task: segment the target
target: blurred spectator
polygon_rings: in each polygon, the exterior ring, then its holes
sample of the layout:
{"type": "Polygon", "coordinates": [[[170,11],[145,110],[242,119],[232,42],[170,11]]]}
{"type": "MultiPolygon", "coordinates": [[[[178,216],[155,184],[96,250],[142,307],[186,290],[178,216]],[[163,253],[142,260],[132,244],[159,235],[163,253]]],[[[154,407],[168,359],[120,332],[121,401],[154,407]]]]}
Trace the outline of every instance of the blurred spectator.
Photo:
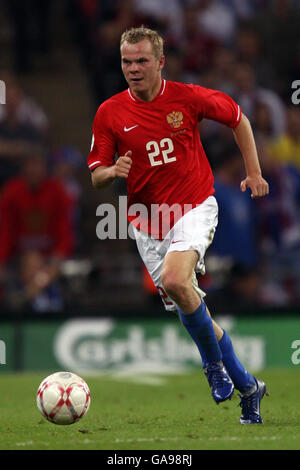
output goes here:
{"type": "Polygon", "coordinates": [[[280,283],[285,290],[291,301],[300,300],[300,280],[299,276],[300,254],[300,219],[299,215],[300,201],[300,174],[286,165],[275,160],[268,146],[263,140],[258,143],[258,148],[262,171],[269,184],[270,190],[268,197],[257,201],[258,211],[260,224],[260,242],[261,258],[265,265],[268,277],[274,282],[280,283]]]}
{"type": "Polygon", "coordinates": [[[100,24],[95,32],[94,41],[92,45],[93,50],[91,60],[91,67],[90,72],[97,105],[110,97],[114,94],[122,90],[127,86],[120,69],[120,36],[123,31],[129,25],[125,22],[124,24],[123,17],[115,16],[116,12],[112,11],[110,17],[108,16],[106,20],[100,24]]]}
{"type": "Polygon", "coordinates": [[[50,163],[52,167],[52,171],[55,178],[59,179],[64,189],[69,202],[69,206],[70,220],[74,236],[74,242],[77,248],[80,242],[80,224],[81,198],[82,190],[79,181],[78,174],[82,168],[84,163],[83,157],[77,149],[71,146],[66,145],[53,151],[50,156],[50,163]]]}
{"type": "Polygon", "coordinates": [[[34,67],[34,58],[38,55],[48,55],[51,49],[51,26],[53,2],[50,0],[28,0],[24,1],[14,0],[6,0],[5,3],[13,28],[14,36],[13,48],[14,60],[14,65],[16,72],[26,73],[31,71],[34,67]]]}
{"type": "Polygon", "coordinates": [[[0,105],[0,122],[6,119],[7,112],[13,112],[9,110],[11,107],[16,117],[17,122],[21,124],[28,124],[34,127],[36,131],[41,133],[42,136],[46,137],[49,126],[49,120],[46,114],[39,104],[30,96],[27,95],[18,82],[17,77],[8,70],[3,70],[0,72],[1,78],[5,83],[8,103],[4,105],[0,105]]]}
{"type": "Polygon", "coordinates": [[[125,2],[121,0],[117,0],[113,2],[109,0],[68,0],[66,7],[66,13],[71,23],[73,36],[81,51],[84,65],[88,73],[94,100],[93,101],[96,110],[100,103],[112,95],[123,90],[126,86],[120,67],[120,39],[121,33],[129,27],[135,25],[137,21],[133,5],[133,0],[129,0],[125,2]]]}
{"type": "Polygon", "coordinates": [[[231,258],[233,262],[237,262],[242,263],[246,266],[255,266],[258,261],[258,251],[256,227],[256,212],[253,200],[250,197],[249,192],[243,193],[240,189],[240,183],[243,173],[243,163],[242,158],[236,146],[232,144],[233,145],[225,147],[219,157],[219,161],[215,169],[215,194],[219,207],[219,220],[218,225],[211,248],[211,251],[218,256],[231,258]]]}
{"type": "Polygon", "coordinates": [[[300,247],[300,220],[299,216],[300,198],[299,199],[300,192],[299,183],[300,179],[296,179],[289,166],[274,160],[272,152],[268,146],[264,141],[258,141],[258,148],[262,171],[266,178],[269,184],[270,190],[268,197],[257,201],[260,217],[262,233],[261,238],[263,249],[266,253],[278,254],[278,250],[289,250],[295,247],[300,247]]]}
{"type": "Polygon", "coordinates": [[[244,311],[246,314],[255,313],[257,309],[265,307],[285,307],[290,304],[290,296],[279,282],[266,276],[264,265],[260,262],[257,266],[250,267],[241,263],[233,263],[226,276],[222,285],[214,290],[207,291],[206,301],[208,306],[219,313],[236,313],[240,316],[244,311]]]}
{"type": "Polygon", "coordinates": [[[257,102],[255,108],[252,122],[253,132],[256,140],[262,139],[267,140],[271,140],[272,136],[272,117],[270,108],[266,104],[257,102]]]}
{"type": "Polygon", "coordinates": [[[255,109],[257,104],[264,104],[269,108],[272,121],[272,137],[276,137],[284,132],[285,128],[285,108],[283,103],[278,94],[270,89],[263,88],[256,83],[255,73],[253,68],[248,63],[238,63],[235,67],[233,76],[234,78],[234,84],[233,97],[239,104],[244,114],[252,121],[255,114],[255,109]]]}
{"type": "Polygon", "coordinates": [[[262,11],[261,14],[256,16],[255,21],[255,27],[260,36],[263,47],[263,55],[266,62],[272,65],[276,73],[276,78],[273,82],[273,89],[282,95],[281,96],[289,98],[291,77],[295,77],[297,67],[299,71],[299,63],[297,66],[297,61],[299,61],[299,45],[300,15],[292,0],[274,0],[269,2],[267,8],[262,11]]]}
{"type": "Polygon", "coordinates": [[[184,68],[186,72],[194,76],[193,80],[197,83],[197,74],[207,71],[211,65],[212,56],[214,52],[219,45],[218,41],[205,32],[199,27],[197,19],[197,6],[188,4],[184,10],[183,41],[177,46],[182,49],[184,58],[184,68]]]}
{"type": "Polygon", "coordinates": [[[17,174],[19,169],[19,165],[24,157],[44,145],[47,126],[47,120],[46,116],[40,108],[30,98],[26,97],[14,78],[8,74],[4,74],[4,78],[6,85],[6,105],[0,105],[0,186],[9,178],[17,174]]]}
{"type": "Polygon", "coordinates": [[[235,41],[235,49],[237,62],[250,64],[255,74],[256,80],[259,86],[267,87],[268,88],[272,87],[276,76],[275,72],[272,66],[271,62],[265,60],[260,36],[253,25],[245,22],[239,24],[236,32],[235,41]]]}
{"type": "Polygon", "coordinates": [[[183,56],[180,50],[173,48],[168,50],[168,61],[167,61],[163,70],[163,74],[165,79],[173,81],[182,81],[183,76],[184,72],[183,63],[183,56]]]}
{"type": "Polygon", "coordinates": [[[195,76],[189,73],[184,67],[184,56],[183,52],[179,49],[172,47],[167,50],[167,55],[168,59],[163,70],[163,74],[164,78],[168,80],[189,83],[195,82],[195,76]]]}
{"type": "Polygon", "coordinates": [[[300,108],[295,106],[291,106],[287,108],[286,117],[286,131],[276,139],[272,142],[270,149],[273,158],[274,158],[279,162],[285,163],[294,166],[300,171],[300,108]]]}
{"type": "Polygon", "coordinates": [[[66,0],[66,4],[65,13],[66,17],[70,23],[71,30],[73,38],[81,54],[81,58],[84,65],[87,69],[89,71],[92,66],[93,48],[93,44],[95,32],[100,20],[101,16],[103,16],[103,2],[99,2],[98,0],[66,0]],[[85,34],[81,34],[83,30],[85,34]]]}
{"type": "Polygon", "coordinates": [[[182,21],[183,13],[182,4],[181,0],[168,0],[167,5],[161,0],[133,0],[133,5],[132,5],[136,15],[140,18],[141,22],[150,27],[154,23],[156,27],[165,37],[168,43],[168,38],[172,38],[173,44],[179,45],[181,43],[183,31],[183,19],[182,21]]]}
{"type": "Polygon", "coordinates": [[[216,81],[208,88],[211,88],[219,90],[230,95],[233,93],[233,76],[236,63],[236,59],[234,51],[230,49],[221,46],[216,49],[213,55],[212,60],[212,66],[211,73],[216,77],[216,81]]]}
{"type": "Polygon", "coordinates": [[[61,286],[59,285],[57,268],[50,265],[42,255],[37,251],[26,251],[20,256],[16,274],[6,286],[6,294],[4,300],[5,306],[14,311],[23,310],[32,310],[38,312],[48,312],[46,313],[61,311],[64,305],[64,301],[61,286]]]}
{"type": "Polygon", "coordinates": [[[199,126],[202,144],[204,148],[209,161],[212,168],[214,170],[219,166],[221,155],[224,155],[224,150],[228,148],[232,148],[233,140],[232,129],[229,128],[218,123],[214,123],[213,121],[209,120],[203,120],[199,126]]]}
{"type": "Polygon", "coordinates": [[[222,0],[196,0],[195,4],[197,5],[197,16],[198,28],[205,34],[225,45],[230,45],[233,40],[236,27],[236,19],[233,10],[228,7],[222,0]]]}
{"type": "Polygon", "coordinates": [[[248,20],[254,18],[257,13],[260,9],[264,8],[264,4],[270,0],[242,0],[244,1],[238,0],[222,0],[222,3],[226,5],[232,12],[236,18],[240,21],[248,20]]]}
{"type": "Polygon", "coordinates": [[[260,304],[261,275],[258,267],[246,265],[236,262],[238,263],[233,263],[226,277],[226,280],[223,286],[216,290],[208,293],[205,299],[208,306],[219,313],[236,313],[240,314],[246,310],[248,314],[250,310],[257,309],[260,304]]]}
{"type": "Polygon", "coordinates": [[[23,254],[27,252],[38,252],[43,258],[43,275],[35,278],[37,293],[45,289],[58,277],[61,261],[72,254],[74,247],[74,236],[69,215],[69,202],[64,190],[60,183],[57,179],[48,176],[44,158],[39,154],[33,154],[23,162],[22,174],[6,183],[3,188],[0,203],[0,264],[2,279],[4,279],[10,266],[23,254]]]}

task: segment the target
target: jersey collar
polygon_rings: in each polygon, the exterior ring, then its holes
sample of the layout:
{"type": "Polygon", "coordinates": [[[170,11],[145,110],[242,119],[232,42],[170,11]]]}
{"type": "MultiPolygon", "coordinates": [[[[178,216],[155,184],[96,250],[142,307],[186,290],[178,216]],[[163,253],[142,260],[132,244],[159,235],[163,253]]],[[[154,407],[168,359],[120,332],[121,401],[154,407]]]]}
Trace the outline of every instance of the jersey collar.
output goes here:
{"type": "MultiPolygon", "coordinates": [[[[161,87],[159,92],[150,103],[151,103],[157,99],[158,97],[163,95],[165,91],[166,87],[166,80],[164,79],[162,79],[162,82],[161,87]]],[[[127,89],[130,99],[136,102],[139,102],[146,103],[146,102],[134,96],[133,95],[130,89],[130,88],[127,89]]]]}

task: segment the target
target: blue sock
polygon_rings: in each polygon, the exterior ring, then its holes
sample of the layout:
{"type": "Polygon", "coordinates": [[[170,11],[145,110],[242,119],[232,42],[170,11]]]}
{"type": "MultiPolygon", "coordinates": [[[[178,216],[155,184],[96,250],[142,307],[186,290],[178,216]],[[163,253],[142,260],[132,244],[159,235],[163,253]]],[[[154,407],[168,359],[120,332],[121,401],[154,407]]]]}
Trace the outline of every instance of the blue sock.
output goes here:
{"type": "Polygon", "coordinates": [[[203,365],[204,369],[208,363],[222,361],[222,353],[217,339],[214,330],[211,317],[207,314],[205,302],[203,300],[199,306],[192,314],[186,314],[178,309],[180,319],[192,338],[196,344],[200,353],[203,365]]]}
{"type": "Polygon", "coordinates": [[[228,334],[223,329],[224,333],[219,343],[220,348],[222,352],[222,360],[225,367],[228,373],[234,384],[235,388],[241,392],[244,392],[252,388],[256,385],[255,379],[245,368],[241,363],[235,354],[231,340],[228,334]]]}

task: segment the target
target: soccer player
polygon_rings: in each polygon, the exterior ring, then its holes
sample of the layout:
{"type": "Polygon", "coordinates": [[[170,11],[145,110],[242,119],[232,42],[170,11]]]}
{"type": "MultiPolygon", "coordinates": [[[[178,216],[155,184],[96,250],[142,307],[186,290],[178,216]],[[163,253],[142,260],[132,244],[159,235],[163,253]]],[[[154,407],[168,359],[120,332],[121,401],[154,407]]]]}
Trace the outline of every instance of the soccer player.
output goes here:
{"type": "Polygon", "coordinates": [[[162,78],[165,57],[163,53],[163,39],[154,31],[144,27],[130,29],[122,34],[120,47],[122,71],[130,88],[115,95],[101,104],[94,119],[92,144],[88,159],[88,165],[91,172],[92,183],[95,188],[102,188],[111,184],[118,178],[125,178],[128,192],[128,218],[132,225],[139,252],[161,296],[167,310],[177,310],[182,323],[198,347],[213,398],[217,404],[231,398],[235,388],[240,392],[242,412],[240,423],[262,423],[260,401],[267,392],[264,382],[258,380],[247,371],[236,356],[229,336],[212,318],[204,300],[205,294],[198,287],[195,272],[205,273],[204,255],[213,238],[217,223],[218,213],[217,203],[214,197],[213,174],[200,141],[198,122],[205,118],[211,119],[230,127],[243,157],[247,176],[241,183],[241,190],[251,189],[251,198],[266,196],[269,186],[262,176],[250,123],[237,104],[228,96],[221,92],[208,89],[196,85],[167,81],[162,78]],[[134,210],[138,206],[139,218],[134,210]]]}

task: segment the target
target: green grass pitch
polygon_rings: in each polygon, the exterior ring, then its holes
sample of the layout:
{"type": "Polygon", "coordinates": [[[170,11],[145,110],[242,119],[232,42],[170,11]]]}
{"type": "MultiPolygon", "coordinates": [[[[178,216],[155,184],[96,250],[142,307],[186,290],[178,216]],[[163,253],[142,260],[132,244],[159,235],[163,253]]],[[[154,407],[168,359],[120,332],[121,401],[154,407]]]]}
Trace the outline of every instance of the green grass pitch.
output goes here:
{"type": "Polygon", "coordinates": [[[58,426],[46,421],[36,408],[35,396],[39,383],[49,372],[42,374],[1,374],[0,429],[0,450],[7,450],[182,450],[283,450],[300,449],[300,412],[299,401],[300,379],[299,368],[285,370],[267,370],[258,374],[258,378],[265,380],[271,397],[264,397],[262,404],[263,425],[239,425],[239,398],[236,392],[233,399],[217,406],[212,400],[206,380],[202,371],[179,376],[167,376],[161,385],[140,384],[124,380],[116,380],[100,377],[85,377],[91,391],[91,404],[89,412],[81,421],[69,426],[58,426]]]}

